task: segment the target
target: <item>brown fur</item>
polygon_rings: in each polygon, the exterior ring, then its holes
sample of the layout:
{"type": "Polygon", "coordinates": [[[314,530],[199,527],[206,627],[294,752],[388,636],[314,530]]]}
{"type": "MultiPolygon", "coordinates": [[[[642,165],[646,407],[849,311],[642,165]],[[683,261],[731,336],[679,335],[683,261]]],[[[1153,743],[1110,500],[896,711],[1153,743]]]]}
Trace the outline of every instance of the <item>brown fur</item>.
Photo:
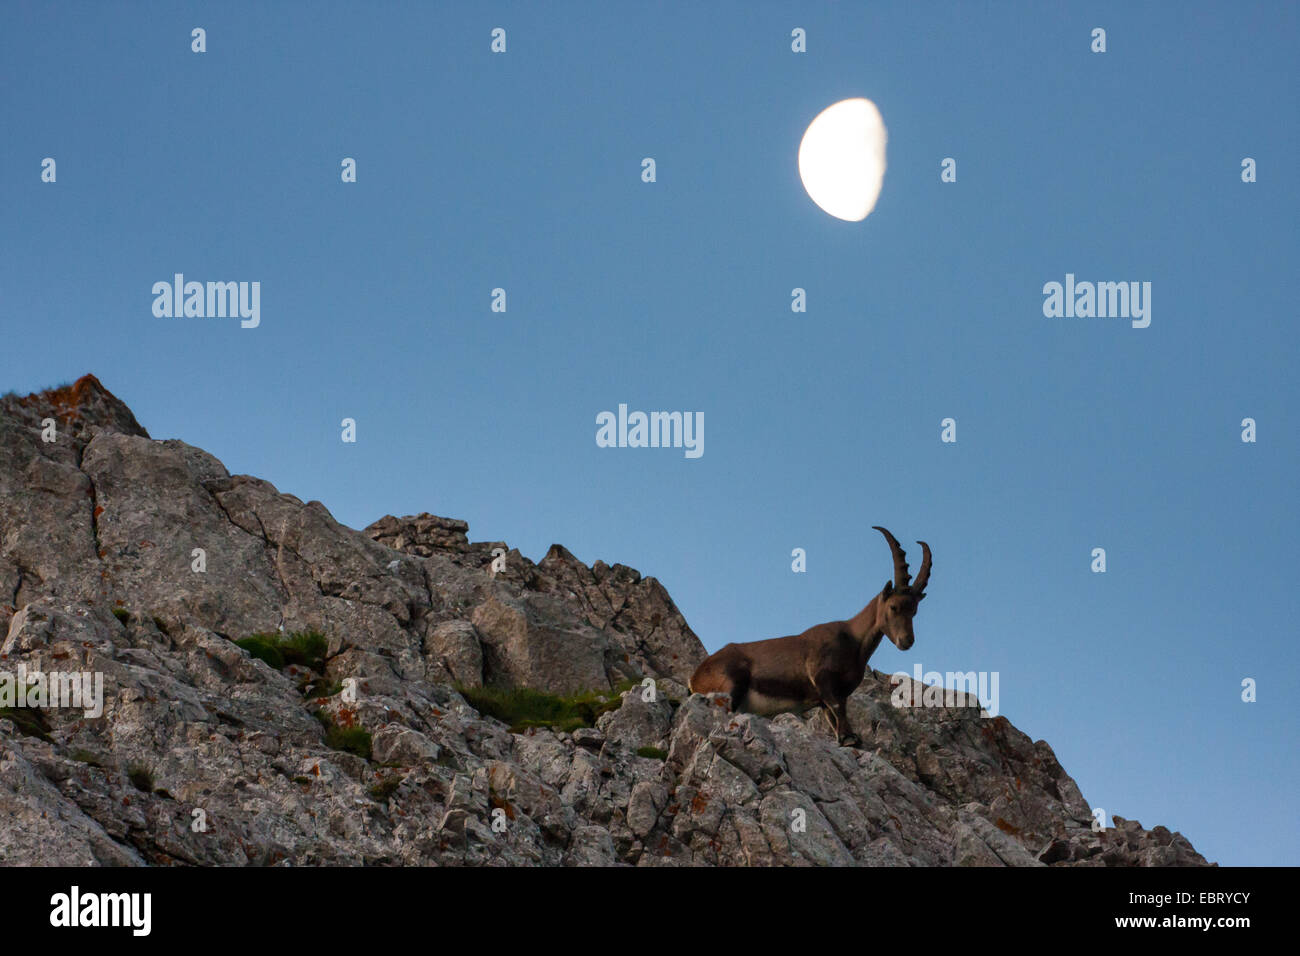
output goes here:
{"type": "Polygon", "coordinates": [[[725,693],[731,696],[731,709],[769,714],[821,706],[828,711],[840,743],[856,745],[859,741],[850,729],[846,709],[847,699],[864,679],[870,657],[885,635],[902,650],[910,649],[914,641],[912,622],[930,575],[931,561],[929,546],[921,542],[925,555],[915,583],[911,585],[904,554],[896,539],[884,528],[878,528],[886,538],[894,558],[895,580],[889,583],[852,619],[818,624],[800,634],[754,642],[728,644],[701,663],[687,683],[693,693],[725,693]]]}

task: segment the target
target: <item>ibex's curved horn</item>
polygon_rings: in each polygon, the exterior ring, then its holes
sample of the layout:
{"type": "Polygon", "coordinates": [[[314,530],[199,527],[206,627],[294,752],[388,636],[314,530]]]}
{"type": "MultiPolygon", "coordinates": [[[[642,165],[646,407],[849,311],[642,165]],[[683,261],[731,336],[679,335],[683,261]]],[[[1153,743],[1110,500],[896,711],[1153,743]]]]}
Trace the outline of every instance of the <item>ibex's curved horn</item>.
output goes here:
{"type": "Polygon", "coordinates": [[[931,565],[931,550],[927,543],[923,541],[917,541],[923,549],[923,559],[912,589],[919,594],[923,593],[930,577],[931,565]]]}
{"type": "Polygon", "coordinates": [[[880,531],[889,544],[893,556],[894,568],[894,585],[897,590],[908,586],[910,576],[904,552],[896,538],[885,528],[878,526],[873,526],[874,530],[880,531]]]}

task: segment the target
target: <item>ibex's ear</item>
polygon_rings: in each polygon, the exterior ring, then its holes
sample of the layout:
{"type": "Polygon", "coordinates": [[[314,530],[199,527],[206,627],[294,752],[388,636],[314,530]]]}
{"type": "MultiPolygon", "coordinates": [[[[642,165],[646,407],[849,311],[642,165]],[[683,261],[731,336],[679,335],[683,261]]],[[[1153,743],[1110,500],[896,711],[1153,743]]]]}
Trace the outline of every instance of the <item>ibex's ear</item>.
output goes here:
{"type": "Polygon", "coordinates": [[[926,597],[926,593],[922,592],[916,596],[917,603],[926,597]]]}
{"type": "Polygon", "coordinates": [[[892,581],[887,581],[881,592],[883,597],[887,598],[893,593],[893,585],[892,581]]]}

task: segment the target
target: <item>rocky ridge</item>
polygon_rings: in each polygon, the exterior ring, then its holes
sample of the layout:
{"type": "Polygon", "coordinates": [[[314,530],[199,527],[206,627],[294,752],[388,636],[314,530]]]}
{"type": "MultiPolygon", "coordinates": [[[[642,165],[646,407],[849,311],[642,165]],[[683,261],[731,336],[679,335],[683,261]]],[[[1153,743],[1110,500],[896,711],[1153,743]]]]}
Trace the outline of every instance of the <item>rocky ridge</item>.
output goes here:
{"type": "Polygon", "coordinates": [[[429,515],[382,518],[361,532],[339,525],[320,502],[304,502],[257,478],[230,474],[215,457],[177,440],[153,440],[125,406],[90,375],[69,386],[0,402],[0,673],[94,672],[103,676],[103,714],[72,707],[0,708],[0,864],[833,865],[1206,865],[1183,835],[1114,817],[1115,828],[1094,833],[1088,804],[1047,745],[958,698],[950,708],[893,708],[888,676],[873,671],[849,703],[863,748],[838,747],[821,716],[764,718],[727,712],[722,699],[688,694],[683,682],[706,652],[660,583],[623,565],[585,564],[557,544],[536,564],[502,542],[470,543],[466,522],[429,515]],[[503,684],[565,693],[632,684],[618,707],[572,734],[539,728],[516,734],[466,701],[474,686],[503,684]],[[254,633],[325,635],[324,664],[274,668],[233,643],[254,633]],[[329,746],[330,728],[363,728],[371,735],[363,754],[329,746]]]}

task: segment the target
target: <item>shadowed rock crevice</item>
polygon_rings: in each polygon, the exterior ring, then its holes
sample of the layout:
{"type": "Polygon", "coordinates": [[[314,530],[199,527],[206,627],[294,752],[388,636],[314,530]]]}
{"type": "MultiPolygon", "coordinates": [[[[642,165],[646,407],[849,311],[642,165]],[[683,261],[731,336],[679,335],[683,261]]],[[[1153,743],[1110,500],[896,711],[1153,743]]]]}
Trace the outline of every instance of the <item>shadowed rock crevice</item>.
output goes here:
{"type": "Polygon", "coordinates": [[[980,718],[978,706],[902,709],[891,706],[889,678],[871,671],[848,705],[863,748],[838,747],[822,714],[766,718],[728,712],[723,699],[687,694],[685,680],[706,654],[661,582],[622,564],[584,563],[558,544],[536,563],[501,542],[470,542],[468,523],[431,514],[382,518],[363,531],[343,527],[320,502],[304,502],[255,477],[230,475],[215,457],[177,440],[153,441],[124,404],[89,375],[66,387],[0,401],[0,596],[0,670],[102,674],[103,713],[58,706],[0,712],[0,863],[139,865],[411,864],[420,865],[1204,865],[1183,835],[1115,817],[1116,828],[1093,833],[1091,809],[1044,741],[1033,742],[1003,718],[980,718]],[[584,692],[632,686],[568,731],[540,725],[517,735],[466,702],[486,682],[583,699],[584,692]],[[233,642],[256,634],[273,644],[310,631],[325,635],[324,654],[286,663],[267,651],[260,660],[233,642]],[[191,569],[196,547],[206,554],[206,571],[191,569]],[[41,440],[48,419],[55,423],[55,441],[41,440]]]}

